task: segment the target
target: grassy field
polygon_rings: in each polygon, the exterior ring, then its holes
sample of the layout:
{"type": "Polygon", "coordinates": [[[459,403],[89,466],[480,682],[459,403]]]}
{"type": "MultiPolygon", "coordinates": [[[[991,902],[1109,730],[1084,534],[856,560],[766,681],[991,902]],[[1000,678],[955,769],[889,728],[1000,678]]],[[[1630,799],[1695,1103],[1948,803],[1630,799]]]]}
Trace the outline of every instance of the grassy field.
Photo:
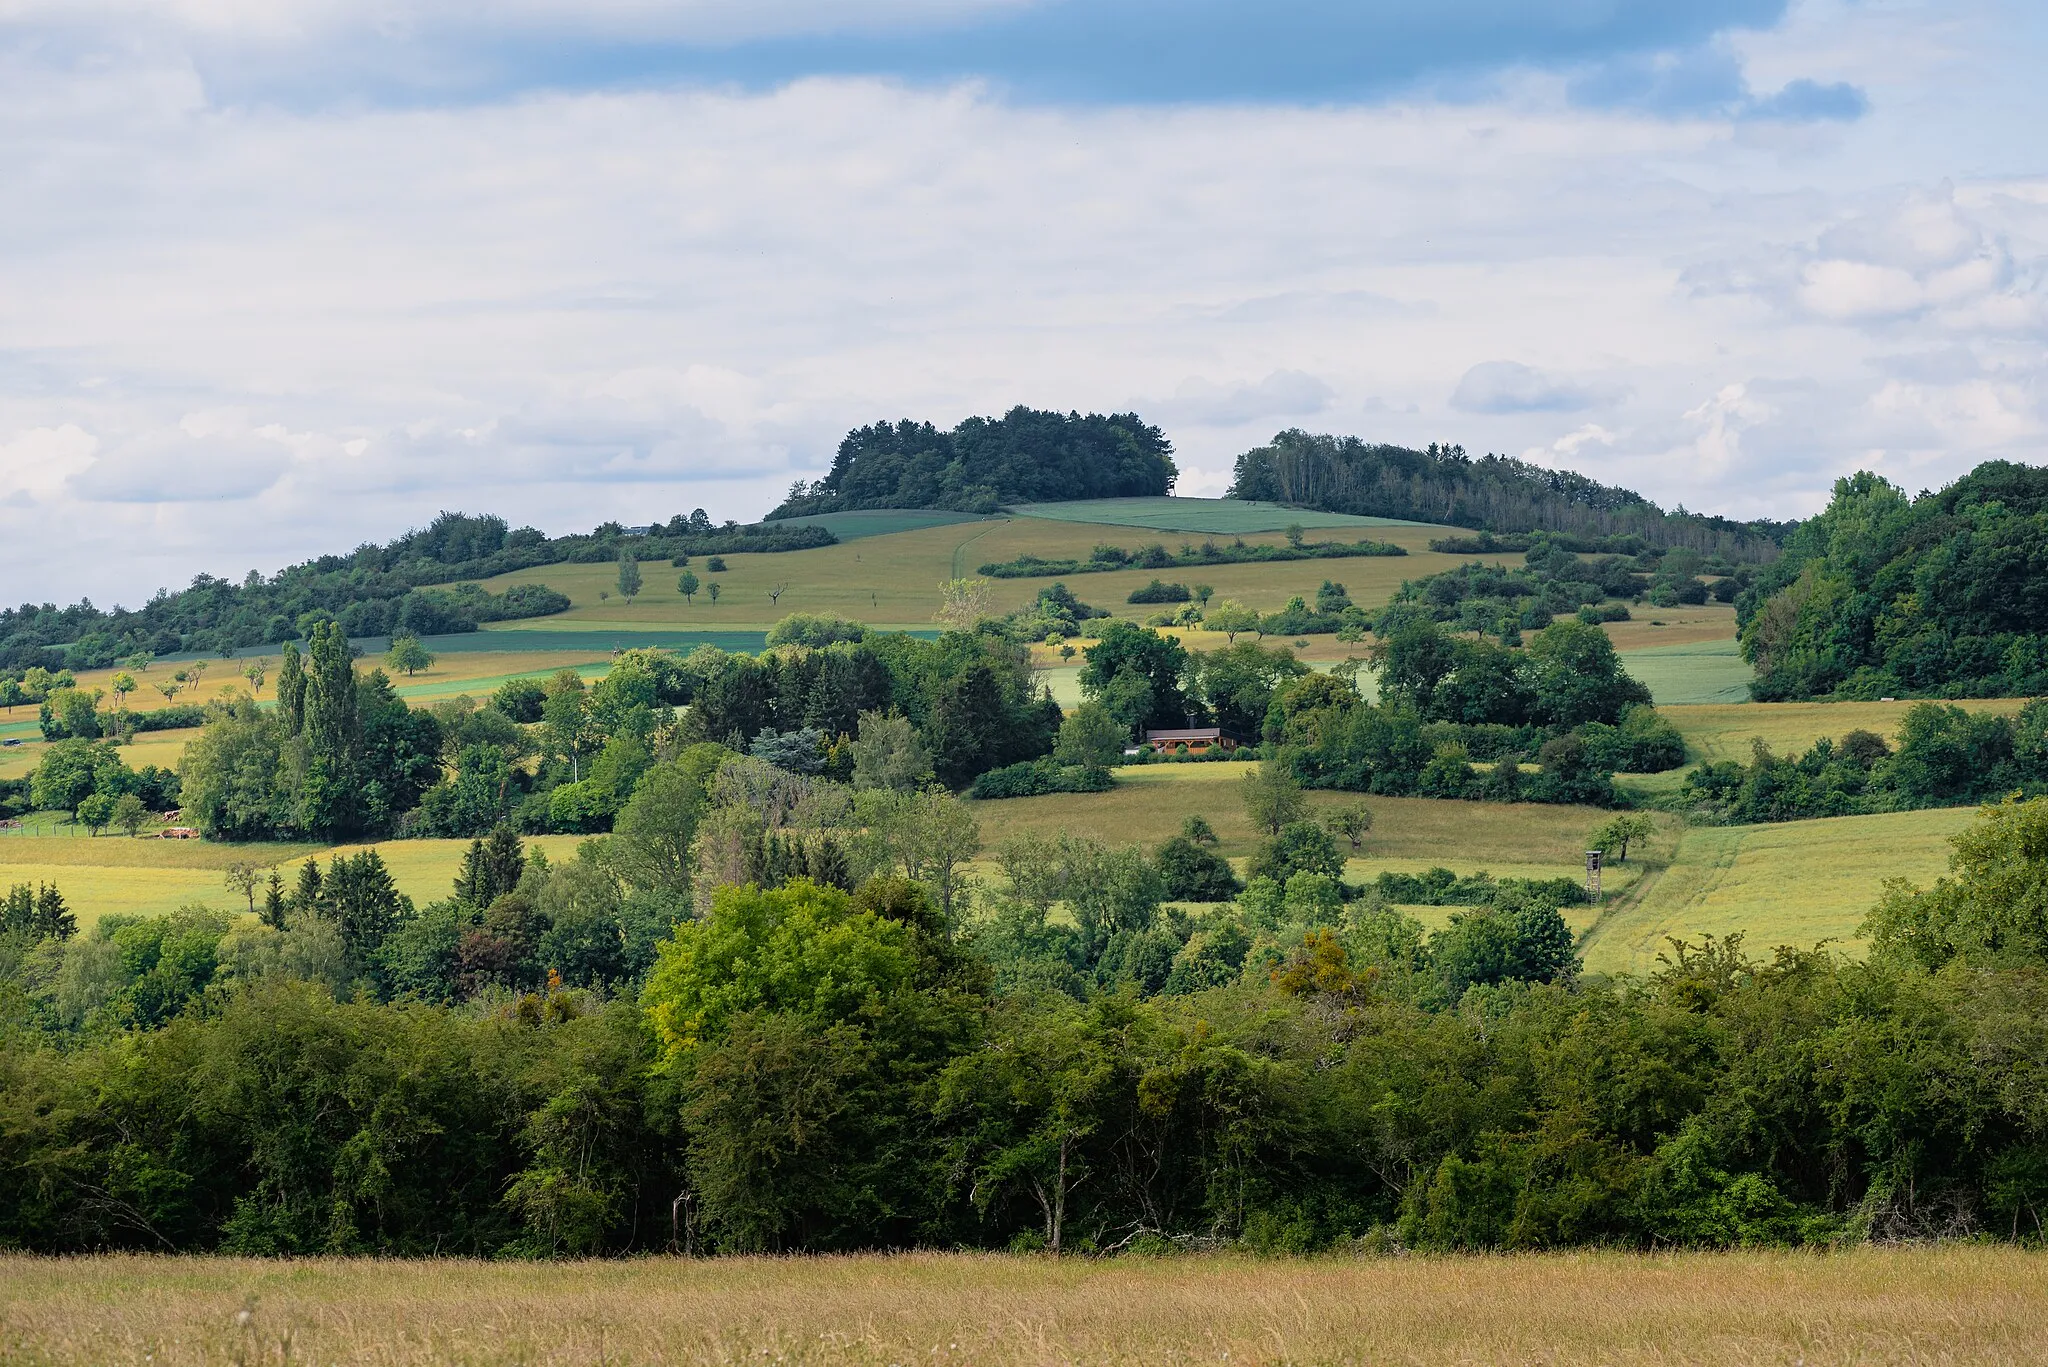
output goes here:
{"type": "Polygon", "coordinates": [[[986,520],[985,515],[930,509],[874,509],[821,514],[778,520],[774,525],[779,527],[820,526],[830,531],[842,542],[937,526],[945,526],[986,520]]]}
{"type": "MultiPolygon", "coordinates": [[[[616,567],[608,563],[542,566],[485,581],[493,592],[521,582],[542,582],[571,597],[569,611],[529,622],[494,624],[487,634],[508,636],[527,631],[727,630],[764,628],[791,611],[835,612],[882,627],[929,626],[941,580],[970,575],[983,563],[1008,561],[1028,552],[1046,558],[1084,558],[1103,541],[1130,549],[1161,539],[1172,549],[1203,534],[1150,534],[1146,528],[1024,517],[1005,517],[918,529],[806,551],[725,556],[728,570],[714,577],[698,556],[691,567],[701,580],[718,579],[723,593],[715,606],[702,591],[689,603],[677,591],[679,572],[662,562],[644,566],[645,590],[629,607],[616,594],[616,567]],[[779,585],[788,586],[775,601],[769,595],[779,585]]],[[[1374,538],[1408,548],[1407,557],[1211,566],[1183,571],[1134,570],[1071,576],[1070,587],[1084,600],[1123,616],[1140,618],[1157,609],[1126,604],[1127,593],[1156,577],[1211,584],[1220,598],[1236,598],[1262,610],[1278,609],[1293,593],[1311,595],[1325,577],[1345,583],[1354,601],[1369,607],[1384,603],[1403,581],[1451,568],[1468,558],[1428,552],[1427,542],[1449,529],[1400,524],[1369,529],[1374,538]]],[[[1050,579],[995,580],[991,589],[994,609],[1005,612],[1029,603],[1050,579]]],[[[1246,534],[1249,543],[1278,543],[1285,539],[1277,532],[1246,534]]]]}
{"type": "Polygon", "coordinates": [[[1609,972],[1649,972],[1670,935],[1695,940],[1706,932],[1722,937],[1741,930],[1752,953],[1765,953],[1780,943],[1808,948],[1827,939],[1854,951],[1857,928],[1888,878],[1903,878],[1925,885],[1947,871],[1950,839],[1977,819],[1975,808],[1948,809],[1737,827],[1701,827],[1687,830],[1664,867],[1654,866],[1639,888],[1614,898],[1581,946],[1588,969],[1609,972]]]}
{"type": "MultiPolygon", "coordinates": [[[[92,838],[81,830],[74,836],[0,835],[0,886],[46,882],[60,887],[83,929],[105,914],[163,914],[192,904],[222,910],[247,910],[247,902],[224,886],[222,873],[230,862],[243,861],[279,866],[289,882],[296,862],[315,853],[321,858],[363,847],[349,846],[334,850],[307,844],[227,845],[196,841],[131,840],[115,834],[92,838]]],[[[461,840],[402,840],[376,845],[399,889],[421,905],[447,897],[469,842],[461,840]]],[[[529,837],[528,847],[545,849],[551,859],[573,858],[580,836],[529,837]]]]}
{"type": "MultiPolygon", "coordinates": [[[[1617,643],[1626,672],[1649,687],[1655,704],[1661,708],[1677,705],[1746,704],[1753,670],[1740,654],[1733,638],[1713,639],[1659,646],[1635,647],[1627,637],[1617,643]]],[[[1613,624],[1623,628],[1634,624],[1613,624]]]]}
{"type": "MultiPolygon", "coordinates": [[[[1893,739],[1907,711],[1917,704],[1912,701],[1755,703],[1664,706],[1660,699],[1660,708],[1684,736],[1695,760],[1749,760],[1752,738],[1763,738],[1779,755],[1801,753],[1822,737],[1838,739],[1849,730],[1865,729],[1893,739]]],[[[2025,707],[2026,699],[1964,700],[1955,704],[1969,711],[2010,715],[2025,707]]],[[[1630,670],[1635,670],[1635,656],[1628,659],[1630,670]]]]}
{"type": "MultiPolygon", "coordinates": [[[[1272,503],[1223,499],[1156,497],[1085,500],[1015,505],[1011,511],[1023,517],[1168,531],[1231,535],[1282,531],[1294,524],[1306,529],[1419,527],[1430,525],[1403,520],[1300,509],[1272,503]]],[[[1470,534],[1451,528],[1432,528],[1433,536],[1470,534]]]]}
{"type": "Polygon", "coordinates": [[[2048,1257],[2011,1248],[1938,1246],[1859,1250],[1828,1256],[1766,1253],[1280,1260],[1222,1256],[1095,1260],[945,1254],[721,1260],[643,1259],[620,1263],[504,1263],[110,1257],[0,1260],[0,1356],[26,1367],[305,1363],[352,1367],[746,1363],[993,1364],[999,1367],[1388,1363],[1428,1367],[1521,1363],[1704,1367],[1708,1364],[1798,1364],[1802,1367],[2037,1363],[2048,1300],[2048,1257]]]}

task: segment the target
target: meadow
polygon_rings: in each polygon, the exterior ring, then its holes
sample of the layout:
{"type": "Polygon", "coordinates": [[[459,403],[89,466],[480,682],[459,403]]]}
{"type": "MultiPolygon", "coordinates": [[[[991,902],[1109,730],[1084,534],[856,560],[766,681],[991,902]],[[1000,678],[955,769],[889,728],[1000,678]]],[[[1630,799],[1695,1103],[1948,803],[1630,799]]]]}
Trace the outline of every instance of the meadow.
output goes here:
{"type": "Polygon", "coordinates": [[[2040,1326],[2048,1308],[2048,1258],[2013,1248],[1952,1245],[1861,1249],[1828,1255],[1765,1252],[1279,1259],[1224,1255],[1089,1260],[961,1254],[559,1263],[406,1262],[117,1256],[64,1259],[0,1258],[0,1355],[25,1367],[306,1363],[374,1367],[595,1367],[599,1364],[989,1364],[998,1367],[1397,1363],[1433,1367],[1480,1363],[1740,1365],[2019,1364],[2040,1361],[2040,1326]]]}
{"type": "Polygon", "coordinates": [[[1697,942],[1702,935],[1744,933],[1750,952],[1761,954],[1782,943],[1804,948],[1827,942],[1852,953],[1860,949],[1857,929],[1889,878],[1901,878],[1925,886],[1947,871],[1951,839],[1978,818],[1975,808],[1942,809],[1747,826],[1688,828],[1675,846],[1653,851],[1636,886],[1614,898],[1581,941],[1581,953],[1590,971],[1649,973],[1674,936],[1697,942]]]}
{"type": "MultiPolygon", "coordinates": [[[[701,581],[719,580],[722,595],[715,605],[703,591],[686,601],[677,588],[680,572],[662,561],[643,565],[645,589],[629,606],[616,592],[617,567],[608,563],[556,565],[516,572],[483,581],[492,593],[525,582],[542,582],[571,598],[571,609],[549,617],[490,625],[488,634],[512,636],[529,631],[765,628],[791,611],[833,612],[883,627],[930,627],[941,581],[974,575],[980,564],[1009,561],[1027,553],[1049,558],[1086,558],[1097,543],[1132,549],[1159,540],[1174,550],[1205,535],[1035,517],[999,517],[916,529],[809,550],[768,554],[728,554],[726,571],[713,575],[699,556],[690,567],[701,581]]],[[[1157,609],[1125,603],[1127,594],[1155,578],[1211,584],[1219,598],[1236,598],[1262,610],[1275,610],[1294,594],[1311,596],[1325,578],[1344,582],[1353,600],[1366,608],[1384,604],[1405,580],[1439,572],[1473,558],[1429,552],[1428,541],[1456,530],[1408,523],[1364,528],[1354,534],[1404,546],[1408,556],[1220,565],[1173,571],[1129,570],[1066,577],[1077,596],[1118,616],[1141,618],[1157,609]]],[[[1004,613],[1029,604],[1051,579],[1005,579],[990,583],[991,607],[1004,613]]],[[[1285,536],[1278,530],[1244,534],[1250,544],[1282,544],[1285,536]]]]}
{"type": "MultiPolygon", "coordinates": [[[[91,838],[80,828],[61,827],[70,834],[34,835],[0,834],[0,888],[20,883],[52,883],[63,892],[83,930],[106,914],[162,914],[190,906],[246,913],[247,901],[224,885],[224,873],[229,863],[244,862],[280,869],[289,884],[298,861],[317,854],[321,859],[371,846],[326,847],[307,844],[218,844],[211,842],[132,839],[114,833],[91,838]]],[[[469,843],[465,840],[394,840],[375,844],[399,890],[421,905],[447,897],[469,843]]],[[[530,836],[527,847],[544,849],[552,860],[573,859],[581,836],[530,836]]]]}

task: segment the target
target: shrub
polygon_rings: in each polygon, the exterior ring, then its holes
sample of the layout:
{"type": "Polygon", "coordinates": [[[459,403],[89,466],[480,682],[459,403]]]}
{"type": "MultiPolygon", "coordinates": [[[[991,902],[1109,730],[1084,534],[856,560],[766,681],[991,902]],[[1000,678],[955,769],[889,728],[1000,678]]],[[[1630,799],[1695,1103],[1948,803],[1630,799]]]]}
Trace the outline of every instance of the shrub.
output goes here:
{"type": "Polygon", "coordinates": [[[1131,604],[1140,604],[1180,603],[1190,601],[1192,596],[1188,588],[1180,583],[1164,583],[1156,577],[1148,584],[1131,592],[1126,600],[1131,604]]]}
{"type": "Polygon", "coordinates": [[[1106,770],[1075,765],[1062,765],[1048,757],[1037,760],[1022,762],[986,772],[975,778],[970,789],[970,797],[986,800],[1034,796],[1056,793],[1105,792],[1114,787],[1114,780],[1106,770]]]}

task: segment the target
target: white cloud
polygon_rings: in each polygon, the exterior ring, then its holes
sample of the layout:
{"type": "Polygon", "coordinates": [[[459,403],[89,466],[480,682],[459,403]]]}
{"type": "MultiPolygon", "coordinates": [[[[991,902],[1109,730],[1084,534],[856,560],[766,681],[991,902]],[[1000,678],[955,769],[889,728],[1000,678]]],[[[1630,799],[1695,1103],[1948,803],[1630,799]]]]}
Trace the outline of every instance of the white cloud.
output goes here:
{"type": "MultiPolygon", "coordinates": [[[[759,95],[669,89],[543,95],[446,107],[289,110],[216,104],[185,53],[139,27],[133,45],[86,60],[0,48],[0,178],[11,194],[0,246],[0,579],[20,595],[135,599],[201,569],[236,574],[392,535],[443,508],[489,509],[557,531],[706,507],[719,517],[758,515],[796,475],[820,472],[848,426],[909,415],[945,423],[1015,405],[1147,412],[1177,442],[1188,492],[1221,492],[1234,454],[1283,425],[1514,452],[1710,510],[1783,516],[1810,510],[1835,475],[1864,462],[1910,465],[1927,484],[2039,441],[2048,382],[2048,182],[2029,175],[2032,152],[1972,161],[1960,136],[1933,148],[1890,114],[1912,85],[1896,43],[1841,42],[1824,64],[1779,60],[1761,89],[1807,75],[1869,88],[1869,117],[1824,131],[1580,110],[1533,77],[1493,101],[1315,107],[1017,108],[977,88],[811,80],[759,95]]],[[[1856,5],[1827,39],[1902,22],[1856,5]]]]}

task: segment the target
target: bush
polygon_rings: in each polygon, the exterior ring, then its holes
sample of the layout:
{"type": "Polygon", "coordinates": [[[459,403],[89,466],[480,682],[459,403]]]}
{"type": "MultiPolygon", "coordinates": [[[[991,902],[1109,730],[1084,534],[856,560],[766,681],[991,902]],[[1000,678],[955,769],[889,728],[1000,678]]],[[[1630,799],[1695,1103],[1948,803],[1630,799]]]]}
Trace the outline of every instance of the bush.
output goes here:
{"type": "Polygon", "coordinates": [[[1638,706],[1629,709],[1616,727],[1594,722],[1579,728],[1591,763],[1597,768],[1624,773],[1660,773],[1683,766],[1687,757],[1686,745],[1678,729],[1652,707],[1638,706]]]}
{"type": "Polygon", "coordinates": [[[138,733],[189,728],[204,725],[207,710],[202,705],[179,705],[146,712],[132,712],[124,714],[124,721],[128,728],[138,733]]]}
{"type": "Polygon", "coordinates": [[[771,647],[790,644],[821,648],[840,642],[860,641],[867,636],[867,628],[862,623],[833,614],[820,614],[797,612],[785,616],[772,627],[767,635],[766,644],[771,647]]]}
{"type": "Polygon", "coordinates": [[[1183,834],[1173,838],[1160,847],[1154,861],[1170,900],[1218,903],[1232,899],[1243,888],[1224,858],[1183,834]]]}
{"type": "Polygon", "coordinates": [[[1180,603],[1190,601],[1192,595],[1185,585],[1178,583],[1164,583],[1156,578],[1148,584],[1131,592],[1126,600],[1132,604],[1180,603]]]}
{"type": "Polygon", "coordinates": [[[969,795],[976,799],[990,800],[1060,793],[1105,792],[1114,787],[1114,780],[1106,770],[1075,765],[1061,765],[1049,757],[1014,764],[980,774],[972,783],[969,795]]]}

